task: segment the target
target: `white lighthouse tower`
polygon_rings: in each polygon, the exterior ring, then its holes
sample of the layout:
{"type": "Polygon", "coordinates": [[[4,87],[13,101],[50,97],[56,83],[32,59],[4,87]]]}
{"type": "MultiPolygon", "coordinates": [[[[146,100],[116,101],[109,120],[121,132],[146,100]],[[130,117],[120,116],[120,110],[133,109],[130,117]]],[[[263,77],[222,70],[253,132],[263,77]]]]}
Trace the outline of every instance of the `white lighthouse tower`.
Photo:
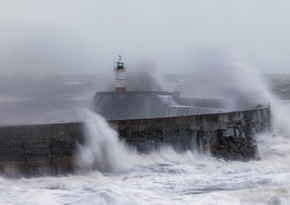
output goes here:
{"type": "Polygon", "coordinates": [[[126,69],[125,68],[123,60],[122,62],[122,57],[123,56],[119,55],[119,59],[118,62],[116,62],[117,65],[115,66],[114,64],[115,72],[116,70],[115,87],[115,92],[126,92],[125,81],[125,73],[126,69]]]}

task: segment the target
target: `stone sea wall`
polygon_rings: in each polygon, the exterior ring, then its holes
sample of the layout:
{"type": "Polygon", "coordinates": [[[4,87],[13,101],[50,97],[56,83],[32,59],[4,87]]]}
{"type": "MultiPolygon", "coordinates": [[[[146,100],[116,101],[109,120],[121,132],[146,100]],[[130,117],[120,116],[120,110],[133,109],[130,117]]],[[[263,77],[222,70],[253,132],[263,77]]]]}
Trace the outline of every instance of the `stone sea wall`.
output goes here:
{"type": "Polygon", "coordinates": [[[0,127],[0,174],[10,177],[31,176],[50,175],[54,175],[71,172],[75,153],[76,143],[80,142],[81,143],[84,138],[82,130],[82,123],[64,123],[62,124],[29,125],[21,126],[0,127]]]}
{"type": "MultiPolygon", "coordinates": [[[[227,137],[250,140],[257,134],[271,131],[271,110],[267,107],[254,110],[237,112],[202,115],[175,117],[165,118],[143,119],[121,120],[109,121],[110,125],[119,132],[120,138],[125,140],[130,145],[136,147],[139,152],[146,152],[164,145],[171,145],[176,149],[180,151],[187,149],[198,149],[201,151],[208,149],[213,145],[217,145],[223,139],[227,137]]],[[[0,174],[13,178],[21,176],[31,177],[32,176],[53,175],[69,173],[73,172],[73,167],[76,148],[76,143],[81,143],[85,140],[82,123],[63,123],[59,124],[33,125],[0,127],[0,174]]]]}
{"type": "Polygon", "coordinates": [[[169,144],[173,146],[178,150],[192,149],[195,148],[200,149],[218,142],[222,138],[232,136],[238,138],[253,138],[256,134],[264,132],[271,132],[271,112],[269,107],[255,110],[225,113],[201,115],[175,117],[148,119],[118,120],[114,121],[110,121],[110,123],[119,133],[120,137],[125,139],[130,144],[136,147],[140,151],[147,151],[159,147],[160,145],[169,144]]]}

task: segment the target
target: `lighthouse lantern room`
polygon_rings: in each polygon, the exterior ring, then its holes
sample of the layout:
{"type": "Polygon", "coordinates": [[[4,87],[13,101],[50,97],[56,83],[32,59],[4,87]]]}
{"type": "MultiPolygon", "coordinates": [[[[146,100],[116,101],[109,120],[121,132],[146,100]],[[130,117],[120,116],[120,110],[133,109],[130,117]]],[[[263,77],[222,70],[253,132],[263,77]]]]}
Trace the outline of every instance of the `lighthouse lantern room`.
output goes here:
{"type": "Polygon", "coordinates": [[[122,57],[123,56],[119,55],[119,59],[117,63],[114,62],[114,68],[116,69],[114,69],[116,73],[115,84],[115,92],[126,92],[125,81],[125,73],[126,69],[125,68],[123,60],[122,62],[122,57]]]}

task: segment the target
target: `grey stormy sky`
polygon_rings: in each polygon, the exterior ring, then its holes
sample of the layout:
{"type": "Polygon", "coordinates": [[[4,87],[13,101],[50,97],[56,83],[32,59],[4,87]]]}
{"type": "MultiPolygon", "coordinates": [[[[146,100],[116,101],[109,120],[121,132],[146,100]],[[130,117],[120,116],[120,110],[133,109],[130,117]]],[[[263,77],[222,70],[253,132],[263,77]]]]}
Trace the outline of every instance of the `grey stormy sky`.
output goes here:
{"type": "Polygon", "coordinates": [[[103,0],[51,0],[47,1],[31,0],[0,0],[0,72],[5,73],[56,73],[60,72],[90,74],[112,72],[112,57],[122,54],[127,62],[132,65],[130,69],[146,58],[158,60],[158,73],[185,73],[194,69],[193,62],[200,52],[209,49],[228,51],[236,53],[263,73],[289,73],[290,60],[289,56],[290,52],[290,1],[286,0],[202,0],[198,1],[192,0],[103,0]]]}

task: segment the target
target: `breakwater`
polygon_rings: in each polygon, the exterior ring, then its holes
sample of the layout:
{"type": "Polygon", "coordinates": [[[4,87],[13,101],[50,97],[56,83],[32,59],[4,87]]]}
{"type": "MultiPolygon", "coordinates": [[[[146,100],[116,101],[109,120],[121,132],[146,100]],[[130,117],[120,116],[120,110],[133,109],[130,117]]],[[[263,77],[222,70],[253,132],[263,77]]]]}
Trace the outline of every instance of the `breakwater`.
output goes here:
{"type": "MultiPolygon", "coordinates": [[[[164,145],[171,145],[176,149],[180,151],[187,149],[196,149],[203,151],[222,138],[231,136],[238,138],[252,138],[259,133],[271,131],[271,111],[269,107],[265,107],[254,110],[214,114],[174,117],[146,119],[141,119],[119,120],[109,121],[110,126],[119,132],[120,138],[125,140],[130,145],[136,147],[139,152],[146,152],[164,145]]],[[[76,144],[84,142],[85,138],[82,123],[63,123],[59,124],[30,125],[24,126],[9,126],[0,128],[0,173],[8,177],[54,175],[69,173],[73,172],[75,153],[76,155],[76,144]]]]}
{"type": "Polygon", "coordinates": [[[179,91],[170,92],[158,91],[148,91],[144,92],[98,92],[94,97],[92,103],[92,110],[98,113],[108,120],[136,119],[151,118],[158,118],[180,116],[195,115],[210,114],[226,112],[231,112],[227,108],[230,102],[221,100],[211,99],[189,98],[182,98],[179,91]]]}

